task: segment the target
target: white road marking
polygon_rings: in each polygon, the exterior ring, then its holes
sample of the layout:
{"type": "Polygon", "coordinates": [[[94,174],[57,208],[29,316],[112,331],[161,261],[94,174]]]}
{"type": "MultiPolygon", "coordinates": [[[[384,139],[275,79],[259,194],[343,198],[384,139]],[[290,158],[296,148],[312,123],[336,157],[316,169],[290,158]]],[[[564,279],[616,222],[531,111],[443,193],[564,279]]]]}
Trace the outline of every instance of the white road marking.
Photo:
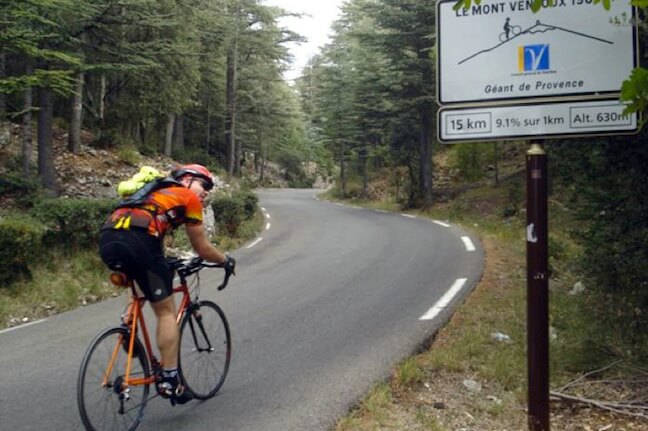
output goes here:
{"type": "Polygon", "coordinates": [[[430,320],[434,319],[440,312],[444,310],[456,295],[463,287],[467,280],[466,278],[461,278],[456,280],[447,292],[439,299],[435,305],[431,308],[423,315],[418,319],[422,321],[430,320]]]}
{"type": "Polygon", "coordinates": [[[335,205],[340,206],[345,206],[343,204],[339,203],[335,203],[335,205]]]}
{"type": "Polygon", "coordinates": [[[271,218],[270,214],[266,213],[265,216],[268,220],[269,219],[271,218]]]}
{"type": "Polygon", "coordinates": [[[387,213],[389,212],[385,210],[375,209],[376,212],[383,213],[387,213]]]}
{"type": "Polygon", "coordinates": [[[0,334],[6,333],[17,329],[23,328],[37,324],[44,322],[47,319],[42,319],[34,321],[33,321],[20,325],[13,327],[7,328],[3,330],[0,330],[0,334]]]}
{"type": "Polygon", "coordinates": [[[268,222],[266,225],[266,230],[269,230],[271,226],[270,222],[269,224],[268,222]]]}
{"type": "Polygon", "coordinates": [[[263,207],[261,207],[261,210],[265,212],[266,212],[266,209],[263,207]]]}
{"type": "Polygon", "coordinates": [[[264,239],[261,237],[257,239],[256,240],[246,247],[248,249],[253,247],[262,241],[264,239]]]}
{"type": "Polygon", "coordinates": [[[416,217],[416,216],[408,214],[401,213],[402,216],[409,218],[415,219],[416,217]]]}
{"type": "Polygon", "coordinates": [[[475,251],[476,249],[472,242],[470,238],[466,236],[462,236],[461,238],[465,245],[467,251],[475,251]]]}
{"type": "Polygon", "coordinates": [[[433,220],[433,223],[437,224],[444,227],[450,227],[450,225],[443,222],[437,220],[433,220]]]}

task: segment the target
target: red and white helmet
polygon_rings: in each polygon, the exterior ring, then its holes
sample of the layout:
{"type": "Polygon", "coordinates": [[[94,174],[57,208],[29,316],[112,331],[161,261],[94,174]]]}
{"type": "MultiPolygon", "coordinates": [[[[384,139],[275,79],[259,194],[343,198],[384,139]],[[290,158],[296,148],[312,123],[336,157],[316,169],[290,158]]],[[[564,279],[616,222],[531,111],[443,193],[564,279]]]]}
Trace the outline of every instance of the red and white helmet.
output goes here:
{"type": "Polygon", "coordinates": [[[214,180],[213,176],[209,170],[205,166],[198,164],[188,164],[180,167],[176,169],[171,172],[171,177],[175,179],[175,180],[179,180],[183,177],[188,175],[194,177],[200,178],[205,180],[206,190],[211,190],[214,185],[214,180]]]}

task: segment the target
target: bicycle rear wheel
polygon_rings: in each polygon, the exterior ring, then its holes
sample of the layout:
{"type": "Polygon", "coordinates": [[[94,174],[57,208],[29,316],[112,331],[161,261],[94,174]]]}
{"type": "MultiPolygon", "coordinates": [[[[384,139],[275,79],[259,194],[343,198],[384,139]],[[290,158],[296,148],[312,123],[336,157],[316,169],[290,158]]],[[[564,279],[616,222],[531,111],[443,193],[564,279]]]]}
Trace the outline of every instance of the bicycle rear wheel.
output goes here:
{"type": "Polygon", "coordinates": [[[211,398],[216,394],[223,384],[228,371],[231,355],[231,343],[229,325],[222,310],[214,303],[210,301],[200,301],[199,303],[190,305],[188,310],[185,314],[181,326],[181,339],[179,355],[179,369],[183,382],[192,392],[195,398],[203,400],[211,398]]]}
{"type": "MultiPolygon", "coordinates": [[[[92,342],[86,352],[80,367],[77,384],[77,399],[80,415],[86,430],[98,431],[107,430],[134,430],[140,423],[148,398],[149,384],[129,387],[127,391],[122,390],[122,385],[126,370],[128,353],[129,332],[124,327],[114,327],[101,332],[92,342]]],[[[136,338],[131,366],[130,376],[134,378],[145,378],[150,376],[150,370],[146,352],[140,340],[136,338]]]]}

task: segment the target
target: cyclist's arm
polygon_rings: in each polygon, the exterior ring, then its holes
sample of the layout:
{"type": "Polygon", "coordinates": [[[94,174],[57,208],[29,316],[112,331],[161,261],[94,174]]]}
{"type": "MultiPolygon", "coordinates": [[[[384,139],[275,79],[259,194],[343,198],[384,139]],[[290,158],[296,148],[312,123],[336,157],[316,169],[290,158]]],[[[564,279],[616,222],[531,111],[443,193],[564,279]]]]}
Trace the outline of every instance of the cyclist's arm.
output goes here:
{"type": "Polygon", "coordinates": [[[193,248],[200,257],[205,260],[216,263],[224,263],[226,259],[225,255],[217,249],[210,243],[204,228],[202,224],[186,224],[186,231],[190,242],[193,248]]]}

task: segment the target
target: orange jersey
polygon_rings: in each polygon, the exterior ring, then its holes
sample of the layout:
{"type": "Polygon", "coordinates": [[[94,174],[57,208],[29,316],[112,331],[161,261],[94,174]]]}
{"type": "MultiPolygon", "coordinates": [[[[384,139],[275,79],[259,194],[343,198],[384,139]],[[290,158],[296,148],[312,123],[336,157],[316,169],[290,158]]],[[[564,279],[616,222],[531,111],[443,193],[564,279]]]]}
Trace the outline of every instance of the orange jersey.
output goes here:
{"type": "Polygon", "coordinates": [[[146,229],[150,235],[158,237],[164,236],[168,231],[183,224],[201,224],[203,219],[202,204],[194,192],[182,186],[173,186],[156,190],[149,195],[141,207],[133,208],[124,207],[116,209],[107,219],[102,229],[129,229],[133,228],[146,229]]]}

